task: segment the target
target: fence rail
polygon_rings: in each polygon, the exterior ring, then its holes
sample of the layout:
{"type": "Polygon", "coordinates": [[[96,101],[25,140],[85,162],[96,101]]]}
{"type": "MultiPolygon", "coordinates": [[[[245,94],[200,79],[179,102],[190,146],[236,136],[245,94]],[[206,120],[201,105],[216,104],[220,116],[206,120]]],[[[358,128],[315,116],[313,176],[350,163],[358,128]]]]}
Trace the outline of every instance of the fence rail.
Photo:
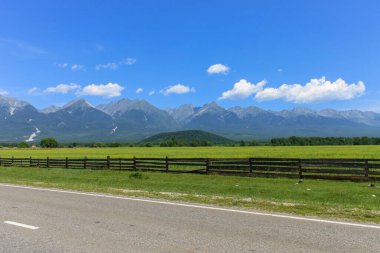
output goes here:
{"type": "Polygon", "coordinates": [[[341,180],[364,181],[380,181],[380,159],[305,159],[283,158],[167,158],[113,158],[109,157],[102,159],[85,158],[77,159],[68,158],[54,159],[48,157],[43,159],[27,158],[0,158],[0,166],[28,167],[51,168],[76,169],[109,170],[144,171],[155,171],[179,173],[215,174],[260,177],[280,177],[304,179],[322,179],[341,180]]]}

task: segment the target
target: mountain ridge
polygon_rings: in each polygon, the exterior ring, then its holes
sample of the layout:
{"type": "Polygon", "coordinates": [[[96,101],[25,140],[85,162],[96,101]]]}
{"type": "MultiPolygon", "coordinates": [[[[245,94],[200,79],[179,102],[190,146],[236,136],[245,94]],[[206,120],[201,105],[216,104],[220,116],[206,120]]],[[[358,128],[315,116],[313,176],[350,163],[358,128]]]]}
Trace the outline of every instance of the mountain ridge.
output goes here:
{"type": "Polygon", "coordinates": [[[39,111],[27,102],[4,96],[0,96],[0,142],[36,141],[47,136],[53,136],[62,142],[106,141],[138,141],[155,134],[165,132],[191,130],[201,130],[211,132],[232,139],[269,139],[274,137],[301,136],[344,136],[348,137],[359,136],[380,136],[380,113],[368,111],[352,110],[339,111],[329,108],[321,110],[314,110],[302,107],[297,107],[291,110],[273,111],[260,108],[256,106],[241,107],[237,106],[226,109],[214,102],[198,107],[191,104],[187,104],[174,108],[161,109],[144,100],[133,100],[125,98],[102,105],[94,106],[83,99],[76,99],[61,107],[52,106],[39,111]]]}

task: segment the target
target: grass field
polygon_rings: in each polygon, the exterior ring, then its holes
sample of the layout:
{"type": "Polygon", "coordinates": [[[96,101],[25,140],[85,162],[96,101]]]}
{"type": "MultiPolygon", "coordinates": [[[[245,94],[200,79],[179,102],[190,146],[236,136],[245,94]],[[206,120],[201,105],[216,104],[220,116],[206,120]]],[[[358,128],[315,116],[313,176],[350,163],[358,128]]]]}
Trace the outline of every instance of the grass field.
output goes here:
{"type": "Polygon", "coordinates": [[[0,168],[0,182],[43,187],[48,187],[134,196],[159,198],[182,201],[264,210],[297,214],[380,223],[380,189],[376,187],[370,187],[365,183],[359,183],[335,181],[308,180],[298,185],[297,180],[230,177],[211,175],[207,176],[203,175],[155,173],[140,173],[113,171],[69,170],[60,169],[8,168],[0,168]]]}
{"type": "Polygon", "coordinates": [[[155,147],[134,147],[112,148],[81,148],[49,149],[0,149],[0,157],[23,157],[44,158],[48,156],[52,158],[61,158],[65,157],[78,158],[82,158],[86,156],[89,158],[104,158],[108,155],[115,158],[123,157],[124,158],[130,158],[134,156],[139,157],[163,157],[168,156],[173,158],[175,157],[186,158],[190,157],[203,158],[222,158],[229,157],[234,158],[257,157],[284,158],[376,158],[380,158],[380,146],[309,146],[285,147],[260,146],[256,147],[179,147],[169,148],[155,147]]]}

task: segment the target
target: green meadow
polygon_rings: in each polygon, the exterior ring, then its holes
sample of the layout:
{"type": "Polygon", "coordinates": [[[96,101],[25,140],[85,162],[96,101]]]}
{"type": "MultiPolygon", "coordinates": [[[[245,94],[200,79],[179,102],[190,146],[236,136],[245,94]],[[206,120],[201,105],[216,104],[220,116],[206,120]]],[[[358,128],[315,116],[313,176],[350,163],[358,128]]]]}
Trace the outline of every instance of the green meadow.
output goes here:
{"type": "Polygon", "coordinates": [[[282,158],[367,158],[369,159],[380,158],[380,146],[266,146],[244,147],[231,147],[216,146],[212,147],[133,147],[111,148],[73,148],[51,149],[28,149],[6,148],[0,149],[0,157],[23,157],[44,158],[48,156],[52,158],[61,158],[65,157],[78,158],[88,157],[89,158],[102,158],[109,156],[116,158],[147,157],[152,157],[152,158],[169,156],[170,157],[187,158],[191,157],[198,158],[238,158],[259,157],[282,158]]]}

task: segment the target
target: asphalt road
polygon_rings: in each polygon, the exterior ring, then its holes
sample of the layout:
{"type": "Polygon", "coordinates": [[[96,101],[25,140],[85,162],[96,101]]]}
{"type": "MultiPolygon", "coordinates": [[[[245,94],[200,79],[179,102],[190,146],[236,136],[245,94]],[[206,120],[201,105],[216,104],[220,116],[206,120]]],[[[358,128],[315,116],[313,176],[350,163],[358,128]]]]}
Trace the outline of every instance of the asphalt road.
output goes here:
{"type": "Polygon", "coordinates": [[[0,184],[0,252],[93,252],[242,252],[380,252],[380,226],[360,226],[348,224],[328,223],[322,220],[305,220],[294,217],[271,216],[255,213],[243,212],[188,205],[181,206],[176,203],[164,203],[147,200],[89,195],[39,189],[17,188],[0,184]],[[33,227],[22,227],[23,223],[33,227]],[[15,225],[11,222],[21,223],[15,225]]]}

